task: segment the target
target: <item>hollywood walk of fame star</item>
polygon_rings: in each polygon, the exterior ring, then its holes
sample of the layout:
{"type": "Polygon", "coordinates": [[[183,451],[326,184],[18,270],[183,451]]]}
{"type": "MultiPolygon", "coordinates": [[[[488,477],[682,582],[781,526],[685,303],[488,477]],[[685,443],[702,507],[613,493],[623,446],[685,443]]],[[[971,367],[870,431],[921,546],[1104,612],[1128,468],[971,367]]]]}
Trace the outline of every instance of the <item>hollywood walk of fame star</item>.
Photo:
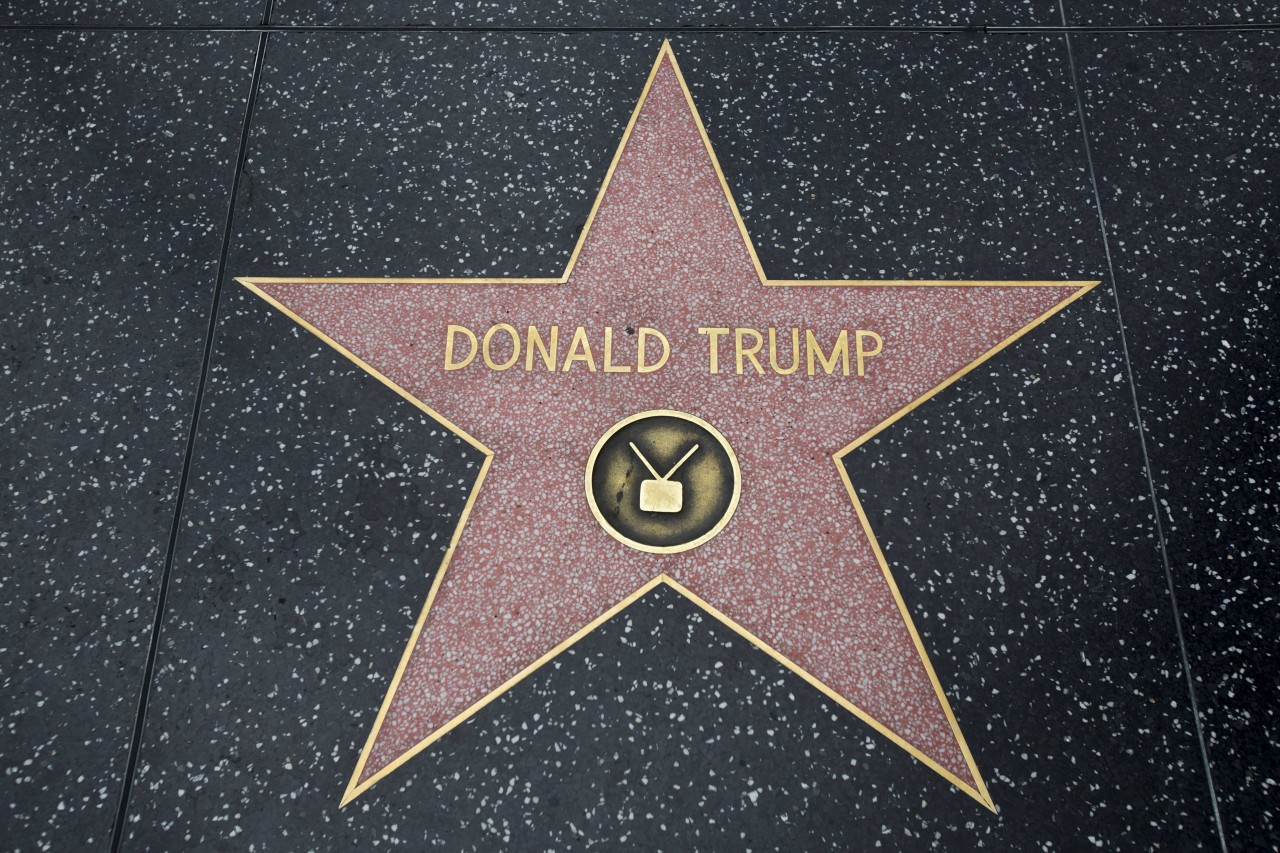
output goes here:
{"type": "MultiPolygon", "coordinates": [[[[840,458],[1094,286],[1097,282],[794,281],[769,279],[761,267],[670,48],[664,43],[564,275],[539,279],[372,279],[242,278],[241,282],[485,453],[484,463],[342,800],[350,801],[646,591],[665,583],[715,616],[990,809],[990,798],[840,458]],[[587,458],[616,424],[650,409],[686,413],[719,431],[740,462],[740,497],[722,529],[685,550],[638,550],[606,526],[583,491],[587,458]],[[597,369],[601,353],[552,367],[503,349],[498,371],[477,363],[445,371],[446,327],[487,330],[502,323],[516,331],[561,327],[593,329],[617,330],[618,364],[637,365],[636,328],[664,330],[673,342],[661,370],[614,372],[597,369]],[[805,329],[829,346],[843,330],[879,330],[884,346],[862,375],[800,369],[784,374],[734,357],[733,334],[721,335],[720,370],[708,370],[709,328],[779,329],[789,350],[791,329],[805,329]]],[[[677,516],[683,500],[653,467],[651,505],[677,516]]]]}

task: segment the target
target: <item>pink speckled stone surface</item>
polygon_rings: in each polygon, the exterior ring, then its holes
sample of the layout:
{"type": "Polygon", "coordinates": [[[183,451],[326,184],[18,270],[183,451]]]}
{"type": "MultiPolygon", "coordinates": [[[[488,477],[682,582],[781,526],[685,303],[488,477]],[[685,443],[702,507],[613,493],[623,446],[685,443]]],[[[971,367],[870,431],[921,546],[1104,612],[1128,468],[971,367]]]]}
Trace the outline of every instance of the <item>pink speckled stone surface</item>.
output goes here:
{"type": "Polygon", "coordinates": [[[964,781],[974,780],[842,482],[833,454],[1079,290],[1075,287],[765,287],[755,271],[672,67],[663,62],[567,285],[341,285],[296,282],[262,285],[269,294],[493,450],[495,458],[366,765],[363,782],[653,577],[667,573],[964,781]],[[703,417],[725,435],[741,462],[743,496],[732,521],[716,538],[688,552],[662,556],[632,550],[605,534],[588,509],[583,486],[584,465],[596,440],[617,421],[638,412],[663,407],[703,417]],[[638,373],[489,371],[479,364],[447,374],[443,369],[445,326],[451,322],[482,332],[494,323],[561,327],[563,351],[575,326],[585,325],[598,360],[606,324],[614,328],[615,363],[633,364],[635,340],[624,327],[653,326],[672,340],[671,361],[656,373],[638,373]],[[869,362],[867,377],[733,374],[732,339],[722,341],[720,374],[710,375],[700,325],[769,329],[809,328],[826,344],[842,329],[873,329],[885,337],[884,353],[869,362]]]}

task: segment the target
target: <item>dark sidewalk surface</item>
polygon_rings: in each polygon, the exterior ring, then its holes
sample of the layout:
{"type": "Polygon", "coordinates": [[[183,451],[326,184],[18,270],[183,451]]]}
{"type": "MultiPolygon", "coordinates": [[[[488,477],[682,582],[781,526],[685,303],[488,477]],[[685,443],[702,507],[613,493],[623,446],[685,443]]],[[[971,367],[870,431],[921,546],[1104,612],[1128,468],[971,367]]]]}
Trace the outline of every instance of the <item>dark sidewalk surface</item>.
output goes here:
{"type": "Polygon", "coordinates": [[[266,850],[422,847],[449,849],[1270,849],[1280,846],[1276,574],[1280,541],[1275,289],[1280,267],[1280,35],[1275,4],[1046,2],[568,3],[90,2],[15,2],[0,13],[1,314],[6,330],[0,649],[0,848],[266,850]],[[233,275],[546,275],[562,270],[663,36],[670,38],[767,272],[778,278],[1101,278],[1104,285],[847,459],[848,468],[1000,812],[994,816],[683,599],[657,590],[344,809],[337,804],[480,461],[447,431],[233,283],[233,275]]]}

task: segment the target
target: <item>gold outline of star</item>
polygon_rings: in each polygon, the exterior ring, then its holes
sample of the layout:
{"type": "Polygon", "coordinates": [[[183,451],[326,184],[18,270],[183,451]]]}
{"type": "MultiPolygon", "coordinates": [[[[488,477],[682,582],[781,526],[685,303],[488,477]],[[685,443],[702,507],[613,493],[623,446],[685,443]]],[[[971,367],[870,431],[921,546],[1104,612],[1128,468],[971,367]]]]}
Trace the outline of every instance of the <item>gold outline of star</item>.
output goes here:
{"type": "Polygon", "coordinates": [[[1096,287],[1101,281],[835,280],[770,279],[765,273],[668,39],[664,39],[564,272],[556,278],[474,277],[470,278],[236,277],[237,281],[484,454],[484,459],[391,683],[340,803],[343,807],[622,610],[660,584],[668,586],[769,655],[990,810],[997,811],[876,538],[860,500],[842,462],[844,457],[1096,287]],[[569,280],[656,75],[664,59],[671,64],[761,284],[773,287],[1078,287],[1077,292],[1045,312],[962,368],[837,451],[832,457],[889,588],[976,785],[964,781],[870,715],[667,574],[654,577],[363,782],[359,781],[467,522],[495,454],[488,447],[264,291],[260,286],[279,283],[314,284],[563,285],[569,280]]]}

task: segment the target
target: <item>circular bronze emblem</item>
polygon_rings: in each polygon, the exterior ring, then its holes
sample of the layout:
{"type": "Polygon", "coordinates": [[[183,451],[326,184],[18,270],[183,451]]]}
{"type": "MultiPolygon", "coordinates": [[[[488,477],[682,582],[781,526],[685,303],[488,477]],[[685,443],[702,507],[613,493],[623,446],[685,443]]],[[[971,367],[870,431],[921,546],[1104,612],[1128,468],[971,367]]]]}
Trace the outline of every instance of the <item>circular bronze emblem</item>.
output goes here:
{"type": "Polygon", "coordinates": [[[711,539],[725,527],[737,506],[741,488],[741,474],[735,454],[723,436],[703,420],[680,411],[656,410],[636,414],[617,423],[599,439],[586,464],[586,495],[593,515],[610,535],[632,548],[653,553],[675,553],[691,549],[711,539]]]}

